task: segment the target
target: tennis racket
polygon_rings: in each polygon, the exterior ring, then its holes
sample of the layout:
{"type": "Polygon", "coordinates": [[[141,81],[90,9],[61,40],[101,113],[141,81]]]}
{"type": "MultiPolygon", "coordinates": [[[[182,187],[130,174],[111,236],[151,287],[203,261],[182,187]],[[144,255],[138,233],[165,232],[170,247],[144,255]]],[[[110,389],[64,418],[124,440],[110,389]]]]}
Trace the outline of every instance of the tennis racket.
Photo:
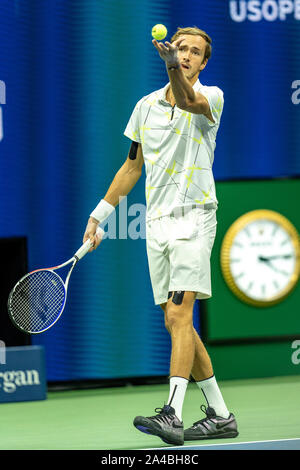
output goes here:
{"type": "MultiPolygon", "coordinates": [[[[23,332],[30,334],[38,334],[44,332],[53,326],[59,319],[65,307],[67,298],[67,291],[70,277],[73,270],[78,261],[84,257],[92,246],[91,241],[88,239],[76,252],[69,260],[57,266],[49,268],[35,270],[27,274],[19,280],[10,293],[8,300],[8,313],[14,325],[23,332]],[[71,265],[64,282],[61,277],[56,271],[69,265],[71,265]]],[[[104,231],[98,226],[97,233],[103,238],[104,231]]]]}

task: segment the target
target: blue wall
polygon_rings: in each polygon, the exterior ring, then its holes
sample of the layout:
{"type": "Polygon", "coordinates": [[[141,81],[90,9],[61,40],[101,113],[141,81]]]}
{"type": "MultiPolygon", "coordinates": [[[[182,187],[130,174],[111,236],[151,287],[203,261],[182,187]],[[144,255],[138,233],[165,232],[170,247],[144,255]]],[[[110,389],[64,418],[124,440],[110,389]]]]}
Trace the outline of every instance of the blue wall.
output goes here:
{"type": "MultiPolygon", "coordinates": [[[[299,19],[294,12],[284,16],[276,1],[266,10],[264,1],[258,2],[255,17],[250,9],[243,18],[243,7],[254,2],[187,0],[130,0],[126,1],[68,0],[0,0],[0,80],[6,84],[6,102],[0,100],[4,135],[0,143],[0,237],[27,235],[29,252],[29,269],[54,265],[70,257],[80,244],[88,215],[106,191],[114,175],[127,156],[129,142],[123,132],[136,102],[143,96],[165,85],[168,81],[164,66],[151,42],[151,27],[157,23],[164,23],[169,31],[168,40],[179,26],[200,26],[213,37],[213,56],[200,79],[206,85],[217,85],[224,90],[225,105],[215,153],[214,173],[217,180],[226,179],[292,176],[300,175],[300,106],[296,104],[300,96],[292,85],[300,76],[300,40],[299,19]]],[[[96,252],[84,258],[71,277],[68,304],[62,317],[52,330],[33,339],[34,343],[46,346],[48,380],[64,380],[159,375],[168,374],[170,343],[159,307],[154,307],[145,251],[145,239],[121,239],[106,240],[96,252]]],[[[128,197],[128,207],[135,203],[145,204],[143,177],[128,197]]],[[[128,224],[134,217],[128,215],[128,224]]]]}

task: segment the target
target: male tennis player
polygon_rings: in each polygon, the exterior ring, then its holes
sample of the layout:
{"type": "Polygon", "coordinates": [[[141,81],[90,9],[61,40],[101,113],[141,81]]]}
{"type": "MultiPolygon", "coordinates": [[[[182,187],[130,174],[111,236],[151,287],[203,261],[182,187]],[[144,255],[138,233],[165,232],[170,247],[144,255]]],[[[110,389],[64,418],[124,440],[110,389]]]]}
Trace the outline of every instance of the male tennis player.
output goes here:
{"type": "Polygon", "coordinates": [[[193,325],[193,308],[195,300],[211,297],[210,256],[216,233],[216,219],[217,201],[212,170],[216,137],[223,108],[223,93],[219,88],[202,85],[198,79],[199,74],[204,70],[211,55],[211,39],[204,31],[194,28],[179,28],[170,42],[160,43],[152,41],[160,57],[165,63],[170,82],[163,88],[144,97],[137,103],[124,133],[132,142],[127,159],[116,175],[106,195],[91,214],[84,236],[84,241],[90,238],[96,249],[100,241],[95,235],[98,224],[103,222],[117,206],[120,197],[128,194],[141,176],[143,163],[146,168],[146,192],[147,212],[146,223],[147,251],[150,275],[155,301],[164,311],[165,325],[171,336],[172,347],[170,366],[170,389],[167,404],[155,410],[157,414],[150,417],[137,416],[133,423],[139,431],[159,436],[165,443],[181,445],[186,440],[197,440],[211,438],[234,437],[238,435],[237,424],[234,415],[228,411],[216,381],[210,358],[193,325]],[[190,375],[192,375],[207,401],[207,407],[201,407],[207,416],[184,431],[182,419],[182,407],[190,375]]]}

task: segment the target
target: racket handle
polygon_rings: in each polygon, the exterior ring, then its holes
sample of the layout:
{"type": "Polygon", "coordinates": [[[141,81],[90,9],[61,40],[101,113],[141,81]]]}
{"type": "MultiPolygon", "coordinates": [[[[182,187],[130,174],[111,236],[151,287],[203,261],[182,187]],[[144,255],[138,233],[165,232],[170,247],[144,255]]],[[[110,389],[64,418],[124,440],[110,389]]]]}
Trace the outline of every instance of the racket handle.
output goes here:
{"type": "MultiPolygon", "coordinates": [[[[88,239],[77,251],[74,256],[78,258],[79,259],[83,258],[88,252],[92,246],[90,239],[88,239]]],[[[98,227],[96,231],[96,235],[101,236],[101,240],[102,239],[105,232],[104,231],[101,227],[98,227]]]]}
{"type": "Polygon", "coordinates": [[[79,259],[83,258],[88,252],[91,247],[92,247],[92,244],[89,238],[76,252],[74,255],[74,257],[77,257],[79,259]]]}

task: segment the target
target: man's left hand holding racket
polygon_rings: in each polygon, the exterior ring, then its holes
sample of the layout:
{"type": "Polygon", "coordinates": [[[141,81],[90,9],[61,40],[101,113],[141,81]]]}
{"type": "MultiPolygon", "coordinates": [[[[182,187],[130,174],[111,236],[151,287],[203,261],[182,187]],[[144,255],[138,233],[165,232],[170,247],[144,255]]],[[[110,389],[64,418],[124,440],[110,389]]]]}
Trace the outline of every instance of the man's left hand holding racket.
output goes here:
{"type": "Polygon", "coordinates": [[[91,252],[96,249],[100,244],[103,238],[103,236],[99,230],[99,221],[92,217],[90,217],[87,224],[83,239],[83,243],[86,243],[88,239],[89,241],[90,239],[91,247],[88,252],[91,252]]]}
{"type": "Polygon", "coordinates": [[[60,265],[49,268],[37,269],[27,274],[20,279],[9,294],[8,303],[8,312],[11,319],[15,326],[22,331],[31,334],[38,334],[46,331],[54,325],[60,317],[66,305],[67,293],[70,276],[77,262],[88,253],[96,249],[102,241],[104,233],[103,229],[99,227],[99,222],[104,220],[115,208],[103,199],[90,216],[83,239],[83,244],[70,259],[60,265]],[[71,265],[64,281],[56,271],[68,265],[71,265]]]}
{"type": "Polygon", "coordinates": [[[141,145],[136,142],[132,142],[127,158],[115,176],[104,199],[102,199],[90,215],[83,239],[83,244],[70,259],[61,265],[50,268],[36,270],[24,276],[13,288],[8,299],[8,313],[15,326],[25,332],[31,334],[41,333],[52,327],[60,317],[65,307],[69,280],[73,268],[81,258],[98,247],[102,240],[104,232],[98,225],[104,222],[115,209],[121,198],[127,196],[141,176],[144,162],[141,145]],[[56,270],[69,265],[71,263],[71,267],[64,282],[56,270]]]}

